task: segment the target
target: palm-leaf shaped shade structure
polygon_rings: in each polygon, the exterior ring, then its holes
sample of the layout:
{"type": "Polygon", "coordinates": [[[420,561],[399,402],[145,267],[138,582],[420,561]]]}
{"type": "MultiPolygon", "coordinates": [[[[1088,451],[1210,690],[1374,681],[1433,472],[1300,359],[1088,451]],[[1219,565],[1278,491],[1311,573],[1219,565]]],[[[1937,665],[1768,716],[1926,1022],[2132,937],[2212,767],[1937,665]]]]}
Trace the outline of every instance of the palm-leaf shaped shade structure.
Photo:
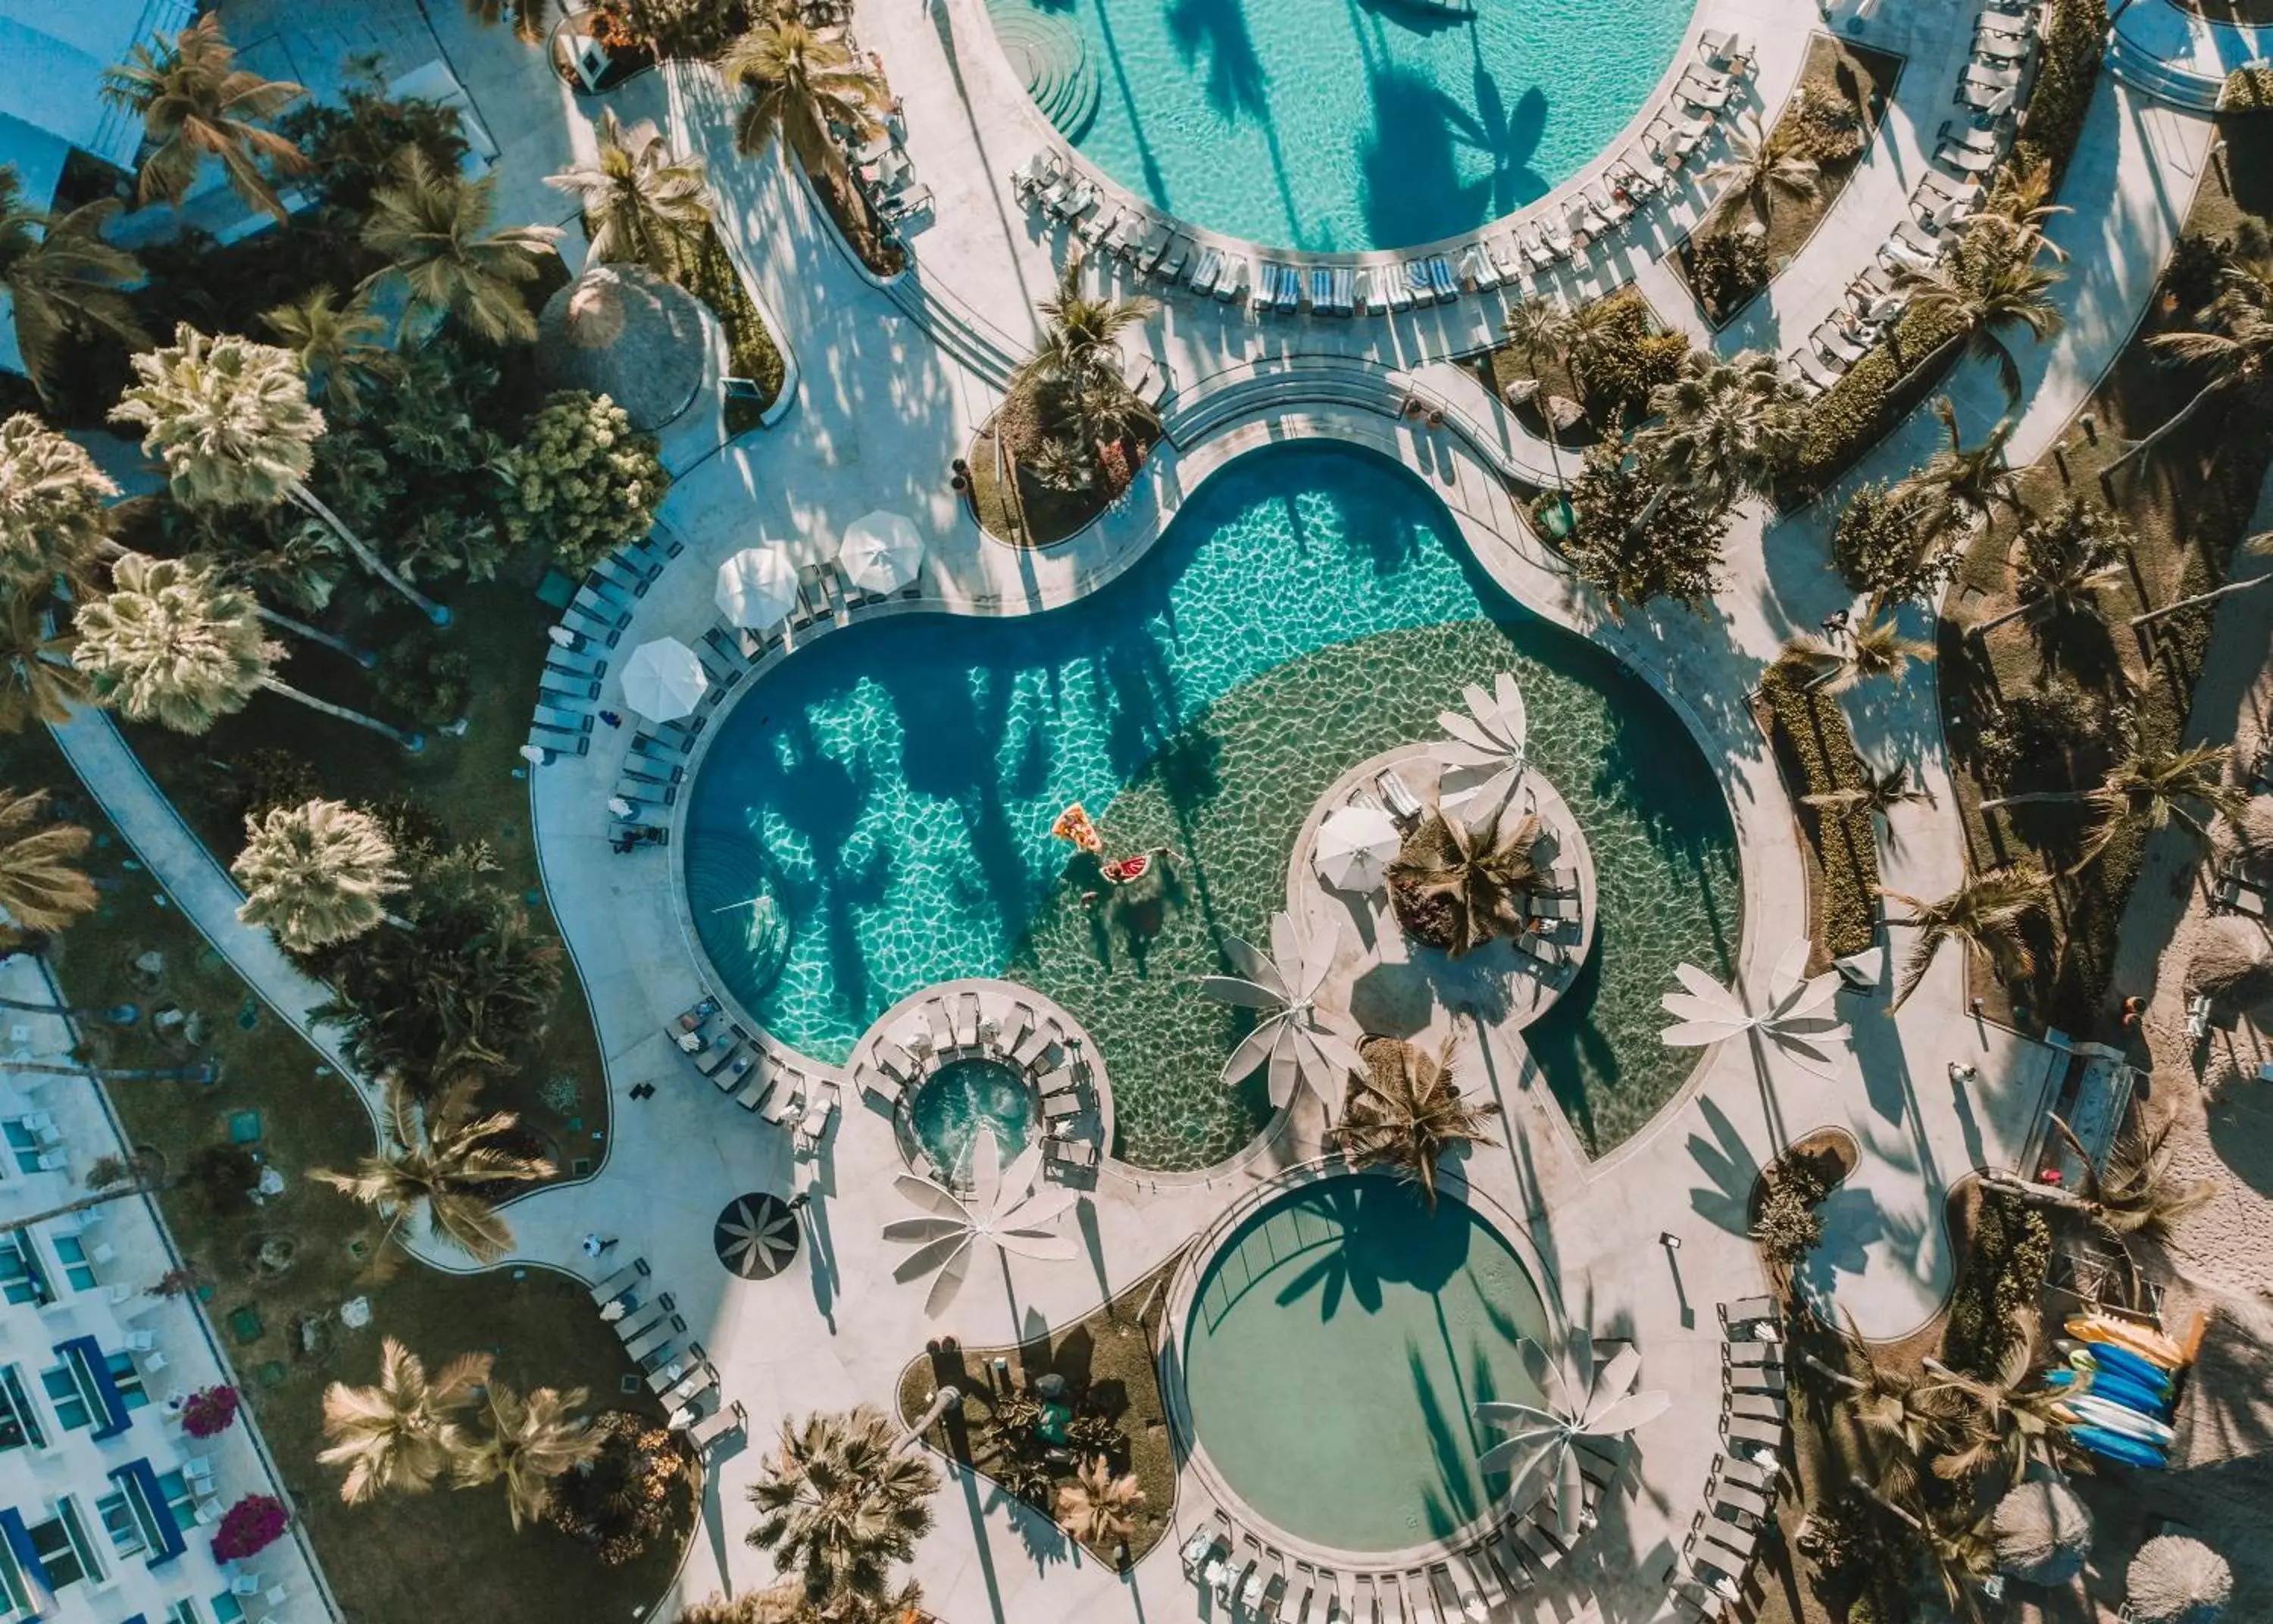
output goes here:
{"type": "Polygon", "coordinates": [[[1677,1022],[1661,1034],[1667,1046],[1702,1047],[1753,1030],[1807,1071],[1827,1080],[1834,1076],[1838,1048],[1850,1038],[1849,1028],[1825,1012],[1838,990],[1842,977],[1834,971],[1810,979],[1804,975],[1810,944],[1804,939],[1793,942],[1779,958],[1771,974],[1768,1004],[1758,1012],[1748,1008],[1738,989],[1720,984],[1703,970],[1686,963],[1677,964],[1674,972],[1687,992],[1665,993],[1660,1002],[1677,1022]]]}
{"type": "Polygon", "coordinates": [[[1527,1508],[1534,1488],[1543,1488],[1553,1499],[1558,1534],[1566,1543],[1580,1530],[1585,1483],[1577,1450],[1579,1441],[1620,1439],[1667,1411],[1673,1396],[1663,1390],[1634,1391],[1640,1372],[1639,1354],[1629,1344],[1598,1366],[1594,1339],[1582,1325],[1569,1328],[1559,1358],[1529,1338],[1522,1343],[1522,1356],[1542,1396],[1541,1405],[1489,1401],[1474,1406],[1475,1420],[1510,1430],[1510,1436],[1486,1450],[1478,1462],[1484,1473],[1509,1472],[1511,1505],[1527,1508]]]}
{"type": "Polygon", "coordinates": [[[1272,952],[1267,955],[1241,938],[1227,935],[1224,951],[1240,974],[1204,976],[1199,980],[1201,991],[1219,1001],[1258,1011],[1257,1024],[1234,1049],[1221,1074],[1225,1086],[1233,1086],[1266,1065],[1269,1093],[1274,1106],[1286,1107],[1299,1084],[1306,1084],[1332,1107],[1339,1102],[1347,1076],[1367,1070],[1354,1047],[1328,1027],[1316,1006],[1317,996],[1332,968],[1336,943],[1331,937],[1306,957],[1290,915],[1276,914],[1271,923],[1272,952]]]}
{"type": "Polygon", "coordinates": [[[1463,686],[1467,712],[1440,712],[1437,721],[1450,742],[1438,749],[1444,759],[1455,766],[1489,769],[1491,773],[1469,805],[1479,809],[1501,805],[1512,795],[1527,765],[1527,715],[1520,689],[1512,673],[1501,671],[1489,692],[1475,683],[1463,686]]]}
{"type": "Polygon", "coordinates": [[[1040,1143],[1031,1144],[1005,1171],[1001,1164],[999,1146],[992,1133],[979,1133],[972,1144],[973,1189],[967,1198],[929,1179],[902,1172],[895,1180],[899,1191],[924,1215],[888,1223],[881,1232],[886,1239],[916,1246],[895,1269],[894,1279],[903,1283],[928,1273],[934,1276],[925,1307],[927,1317],[937,1318],[950,1305],[969,1272],[973,1254],[982,1247],[1047,1261],[1069,1261],[1077,1255],[1076,1242],[1059,1231],[1065,1214],[1079,1201],[1078,1192],[1064,1186],[1036,1189],[1043,1161],[1040,1143]]]}

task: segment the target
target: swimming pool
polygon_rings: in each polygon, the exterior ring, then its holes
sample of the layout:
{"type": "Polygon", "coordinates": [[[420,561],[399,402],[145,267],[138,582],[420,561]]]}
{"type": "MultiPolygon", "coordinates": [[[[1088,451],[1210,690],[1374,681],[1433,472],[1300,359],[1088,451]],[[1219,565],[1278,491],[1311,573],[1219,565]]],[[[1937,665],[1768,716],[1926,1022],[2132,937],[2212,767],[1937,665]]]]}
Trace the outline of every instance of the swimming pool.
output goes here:
{"type": "Polygon", "coordinates": [[[1465,681],[1512,668],[1527,695],[1534,759],[1563,791],[1594,849],[1602,885],[1597,951],[1555,1010],[1523,1035],[1583,1137],[1615,1144],[1677,1088],[1694,1058],[1660,1044],[1658,999],[1681,960],[1723,969],[1738,938],[1737,888],[1730,825],[1714,775],[1673,713],[1609,655],[1514,605],[1475,568],[1442,503],[1399,464],[1347,445],[1303,440],[1242,456],[1189,495],[1167,534],[1117,581],[1066,610],[1007,621],[942,617],[863,622],[817,642],[754,683],[720,722],[689,796],[682,851],[690,914],[721,983],[778,1038],[823,1059],[840,1062],[874,1018],[920,987],[956,977],[1002,975],[1039,988],[1084,1024],[1113,1081],[1118,1156],[1159,1171],[1209,1166],[1242,1148],[1269,1116],[1259,1090],[1224,1090],[1215,1074],[1241,1030],[1235,1013],[1194,996],[1191,977],[1218,969],[1222,932],[1257,937],[1282,898],[1293,840],[1317,798],[1349,765],[1399,744],[1429,737],[1465,681]],[[1127,916],[1084,905],[1096,881],[1048,832],[1060,810],[1084,802],[1117,850],[1173,848],[1167,894],[1127,916]]]}
{"type": "Polygon", "coordinates": [[[988,0],[989,14],[1014,67],[1044,111],[1085,157],[1137,197],[1201,227],[1276,247],[1320,252],[1404,247],[1473,230],[1541,197],[1602,151],[1645,104],[1688,27],[1691,0],[1473,0],[1471,16],[1450,18],[1416,0],[988,0]]]}
{"type": "Polygon", "coordinates": [[[933,1166],[950,1172],[960,1182],[967,1178],[970,1150],[979,1131],[991,1132],[1006,1166],[1032,1141],[1038,1102],[1022,1071],[1005,1062],[984,1057],[950,1060],[925,1077],[911,1091],[907,1108],[908,1129],[933,1166]]]}
{"type": "Polygon", "coordinates": [[[1475,1460],[1497,1438],[1481,1434],[1471,1418],[1474,1404],[1487,1400],[1536,1403],[1540,1396],[1519,1359],[1521,1338],[1542,1339],[1550,1321],[1539,1291],[1507,1239],[1475,1209],[1446,1193],[1431,1213],[1410,1183],[1379,1176],[1333,1176],[1272,1201],[1242,1224],[1207,1263],[1184,1326],[1181,1374],[1189,1420],[1214,1471],[1260,1516],[1294,1537],[1354,1553],[1386,1553],[1449,1536],[1483,1514],[1509,1485],[1477,1471],[1475,1460]]]}

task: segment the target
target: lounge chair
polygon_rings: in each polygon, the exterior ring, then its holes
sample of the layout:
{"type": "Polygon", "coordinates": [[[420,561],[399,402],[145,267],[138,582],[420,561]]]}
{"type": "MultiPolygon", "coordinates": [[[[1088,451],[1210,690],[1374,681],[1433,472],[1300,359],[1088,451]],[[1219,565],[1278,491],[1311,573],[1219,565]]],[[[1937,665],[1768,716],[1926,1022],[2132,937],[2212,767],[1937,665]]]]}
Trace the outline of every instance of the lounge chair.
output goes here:
{"type": "Polygon", "coordinates": [[[1128,211],[1124,208],[1107,209],[1100,207],[1078,224],[1076,233],[1085,244],[1092,248],[1099,247],[1128,211]]]}
{"type": "Polygon", "coordinates": [[[1415,302],[1414,291],[1407,267],[1399,263],[1393,262],[1376,268],[1378,285],[1386,294],[1392,311],[1400,313],[1413,309],[1415,302]]]}
{"type": "Polygon", "coordinates": [[[722,1438],[743,1430],[746,1424],[744,1408],[738,1400],[696,1422],[687,1432],[688,1441],[699,1455],[706,1455],[722,1438]]]}
{"type": "Polygon", "coordinates": [[[1557,258],[1570,259],[1578,251],[1572,234],[1566,225],[1550,214],[1540,223],[1539,228],[1548,246],[1557,258]]]}
{"type": "Polygon", "coordinates": [[[1215,296],[1219,302],[1231,303],[1238,301],[1245,295],[1250,273],[1248,260],[1242,256],[1229,257],[1225,270],[1219,274],[1215,289],[1215,296]]]}
{"type": "Polygon", "coordinates": [[[1180,1551],[1180,1566],[1189,1580],[1197,1575],[1201,1562],[1218,1543],[1218,1537],[1212,1529],[1204,1528],[1195,1530],[1180,1551]]]}
{"type": "Polygon", "coordinates": [[[1277,313],[1291,315],[1296,313],[1301,306],[1303,290],[1302,274],[1293,266],[1282,266],[1272,309],[1277,313]]]}
{"type": "Polygon", "coordinates": [[[1724,1411],[1729,1418],[1783,1421],[1789,1414],[1789,1405],[1783,1398],[1771,1394],[1730,1394],[1724,1403],[1724,1411]]]}
{"type": "Polygon", "coordinates": [[[1449,261],[1444,256],[1433,256],[1423,264],[1430,286],[1437,303],[1452,303],[1459,297],[1460,289],[1449,261]]]}
{"type": "Polygon", "coordinates": [[[1937,150],[1934,159],[1953,169],[1969,176],[1983,176],[1994,170],[2002,160],[1999,153],[1945,141],[1937,150]]]}
{"type": "Polygon", "coordinates": [[[2028,37],[2012,34],[1992,29],[1978,29],[1975,36],[1974,48],[1976,55],[1999,64],[2025,63],[2033,53],[2033,43],[2028,37]]]}
{"type": "Polygon", "coordinates": [[[1189,278],[1189,285],[1196,292],[1204,294],[1212,292],[1223,266],[1224,258],[1219,250],[1212,246],[1203,248],[1189,278]]]}
{"type": "Polygon", "coordinates": [[[1280,277],[1293,273],[1275,262],[1262,259],[1257,263],[1254,286],[1250,301],[1252,309],[1258,313],[1267,312],[1272,309],[1278,296],[1280,277]]]}
{"type": "Polygon", "coordinates": [[[1092,1171],[1099,1164],[1102,1156],[1095,1144],[1086,1141],[1046,1137],[1043,1141],[1045,1161],[1076,1171],[1092,1171]]]}
{"type": "Polygon", "coordinates": [[[1084,176],[1052,212],[1059,220],[1071,226],[1097,207],[1099,196],[1093,183],[1084,176]]]}
{"type": "Polygon", "coordinates": [[[1742,1324],[1752,1324],[1763,1321],[1779,1322],[1781,1312],[1774,1299],[1767,1296],[1754,1296],[1716,1306],[1716,1313],[1722,1325],[1730,1328],[1742,1324]]]}
{"type": "Polygon", "coordinates": [[[1674,93],[1677,98],[1692,108],[1701,111],[1716,112],[1725,108],[1730,101],[1733,93],[1726,87],[1716,87],[1692,78],[1685,78],[1677,86],[1674,93]]]}
{"type": "Polygon", "coordinates": [[[1033,153],[1010,172],[1010,178],[1015,195],[1022,198],[1027,198],[1056,176],[1062,168],[1062,161],[1055,153],[1044,149],[1033,153]]]}
{"type": "Polygon", "coordinates": [[[1664,189],[1670,183],[1670,175],[1645,148],[1630,148],[1618,161],[1619,165],[1644,186],[1653,192],[1664,189]]]}
{"type": "Polygon", "coordinates": [[[1308,296],[1312,313],[1319,315],[1337,314],[1333,301],[1332,268],[1324,266],[1315,266],[1309,268],[1308,277],[1308,296]]]}
{"type": "Polygon", "coordinates": [[[1376,783],[1380,791],[1384,807],[1399,824],[1418,821],[1425,810],[1419,799],[1393,768],[1385,768],[1377,775],[1376,783]]]}
{"type": "Polygon", "coordinates": [[[1585,195],[1591,207],[1613,227],[1623,226],[1635,211],[1632,203],[1618,197],[1613,192],[1604,178],[1599,177],[1585,189],[1585,195]]]}
{"type": "Polygon", "coordinates": [[[1719,1592],[1691,1575],[1677,1575],[1672,1582],[1669,1593],[1677,1611],[1685,1618],[1697,1620],[1701,1624],[1721,1624],[1730,1616],[1730,1604],[1719,1592]]]}
{"type": "Polygon", "coordinates": [[[1697,51],[1699,57],[1707,64],[1718,65],[1727,61],[1735,36],[1729,32],[1719,30],[1706,30],[1700,35],[1697,44],[1697,51]]]}
{"type": "Polygon", "coordinates": [[[1170,241],[1159,257],[1149,267],[1150,273],[1171,285],[1178,280],[1189,259],[1192,251],[1191,240],[1180,235],[1172,235],[1170,241]]]}
{"type": "Polygon", "coordinates": [[[1842,368],[1850,367],[1870,352],[1871,345],[1858,341],[1845,331],[1835,318],[1825,320],[1811,335],[1811,341],[1823,355],[1838,362],[1842,368]]]}
{"type": "Polygon", "coordinates": [[[1515,240],[1519,247],[1535,271],[1546,270],[1557,263],[1558,256],[1545,242],[1540,226],[1534,221],[1518,228],[1515,240]]]}
{"type": "Polygon", "coordinates": [[[1465,288],[1480,291],[1497,286],[1500,279],[1497,267],[1489,257],[1482,242],[1479,240],[1467,244],[1459,253],[1457,262],[1456,274],[1459,283],[1465,288]]]}
{"type": "Polygon", "coordinates": [[[1527,909],[1530,917],[1535,920],[1552,922],[1579,922],[1583,917],[1580,899],[1572,895],[1534,894],[1529,899],[1527,909]]]}
{"type": "Polygon", "coordinates": [[[1148,217],[1141,209],[1129,208],[1124,211],[1107,233],[1102,244],[1107,252],[1124,259],[1130,258],[1148,234],[1148,217]]]}
{"type": "Polygon", "coordinates": [[[1977,28],[2017,37],[2033,37],[2037,30],[2037,20],[2034,13],[1991,7],[1984,10],[1977,19],[1977,28]]]}
{"type": "Polygon", "coordinates": [[[1745,1340],[1724,1342],[1722,1348],[1724,1362],[1731,1366],[1758,1366],[1781,1363],[1782,1346],[1779,1343],[1745,1340]]]}
{"type": "Polygon", "coordinates": [[[1262,1566],[1258,1550],[1257,1557],[1250,1560],[1242,1573],[1242,1581],[1239,1591],[1241,1608],[1251,1617],[1259,1611],[1269,1576],[1262,1566]]]}
{"type": "Polygon", "coordinates": [[[1355,296],[1355,273],[1354,267],[1338,266],[1332,270],[1331,280],[1333,314],[1347,317],[1354,315],[1356,310],[1355,296]]]}
{"type": "Polygon", "coordinates": [[[1170,226],[1164,222],[1155,222],[1142,242],[1133,246],[1128,255],[1139,270],[1147,269],[1167,248],[1174,235],[1170,226]]]}
{"type": "Polygon", "coordinates": [[[1437,296],[1425,261],[1415,259],[1405,262],[1404,266],[1407,290],[1416,306],[1436,303],[1437,296]]]}
{"type": "Polygon", "coordinates": [[[594,1306],[602,1307],[636,1287],[651,1275],[649,1267],[643,1258],[635,1258],[589,1289],[594,1306]]]}
{"type": "Polygon", "coordinates": [[[1897,236],[1881,244],[1879,251],[1881,258],[1898,270],[1925,272],[1933,270],[1939,265],[1939,254],[1921,253],[1897,236]]]}
{"type": "Polygon", "coordinates": [[[1722,1480],[1745,1486],[1772,1498],[1778,1491],[1782,1474],[1777,1470],[1738,1456],[1724,1456],[1718,1470],[1722,1480]]]}
{"type": "Polygon", "coordinates": [[[1731,1415],[1725,1418],[1722,1424],[1722,1436],[1733,1444],[1741,1441],[1767,1446],[1772,1449],[1780,1448],[1785,1432],[1781,1425],[1751,1416],[1731,1415]]]}
{"type": "Polygon", "coordinates": [[[1716,1511],[1733,1513],[1736,1519],[1748,1520],[1756,1528],[1766,1522],[1773,1514],[1773,1505],[1767,1497],[1753,1490],[1731,1483],[1722,1482],[1714,1486],[1712,1495],[1716,1511]]]}
{"type": "Polygon", "coordinates": [[[834,1081],[823,1079],[794,1132],[799,1147],[808,1151],[816,1150],[822,1141],[838,1109],[841,1089],[834,1081]]]}
{"type": "Polygon", "coordinates": [[[1512,286],[1521,281],[1524,271],[1524,257],[1512,235],[1501,234],[1486,239],[1484,247],[1499,282],[1512,286]]]}
{"type": "Polygon", "coordinates": [[[637,1335],[625,1337],[626,1351],[635,1361],[641,1361],[666,1347],[687,1328],[684,1319],[673,1314],[664,1314],[649,1322],[637,1335]]]}
{"type": "Polygon", "coordinates": [[[806,1079],[800,1074],[786,1071],[776,1079],[760,1109],[760,1113],[768,1122],[779,1126],[801,1114],[806,1104],[806,1079]]]}
{"type": "Polygon", "coordinates": [[[1567,1553],[1562,1544],[1533,1517],[1526,1516],[1519,1522],[1515,1530],[1515,1537],[1534,1564],[1542,1574],[1554,1572],[1567,1553]]]}

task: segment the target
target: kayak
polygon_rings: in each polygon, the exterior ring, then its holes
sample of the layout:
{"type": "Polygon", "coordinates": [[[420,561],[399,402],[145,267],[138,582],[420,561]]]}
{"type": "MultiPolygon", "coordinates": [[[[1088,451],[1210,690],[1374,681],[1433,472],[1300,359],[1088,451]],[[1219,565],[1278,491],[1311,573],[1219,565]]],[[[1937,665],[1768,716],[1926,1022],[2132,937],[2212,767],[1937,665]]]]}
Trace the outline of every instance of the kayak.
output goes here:
{"type": "Polygon", "coordinates": [[[2112,1373],[2120,1373],[2141,1384],[2167,1394],[2174,1388],[2175,1382],[2172,1373],[2127,1348],[2112,1344],[2096,1344],[2085,1353],[2098,1369],[2112,1373]]]}
{"type": "Polygon", "coordinates": [[[2183,1351],[2167,1335],[2152,1328],[2138,1325],[2101,1313],[2073,1316],[2065,1321],[2064,1328],[2071,1335],[2090,1343],[2128,1350],[2164,1370],[2175,1370],[2186,1362],[2183,1351]]]}
{"type": "Polygon", "coordinates": [[[2083,1426],[2069,1430],[2068,1436],[2074,1443],[2104,1458],[2142,1467],[2162,1468],[2167,1465],[2167,1453],[2157,1447],[2095,1426],[2083,1426]]]}

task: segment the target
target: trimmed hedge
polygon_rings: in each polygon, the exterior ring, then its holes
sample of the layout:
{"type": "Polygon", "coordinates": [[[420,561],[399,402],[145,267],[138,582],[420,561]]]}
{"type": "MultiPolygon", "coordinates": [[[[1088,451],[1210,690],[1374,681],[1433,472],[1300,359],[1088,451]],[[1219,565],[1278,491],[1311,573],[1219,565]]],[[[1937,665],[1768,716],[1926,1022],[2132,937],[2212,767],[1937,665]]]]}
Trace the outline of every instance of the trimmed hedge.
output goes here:
{"type": "Polygon", "coordinates": [[[2220,112],[2261,111],[2273,107],[2273,67],[2252,64],[2236,68],[2229,72],[2218,97],[2217,109],[2220,112]]]}
{"type": "MultiPolygon", "coordinates": [[[[1773,744],[1798,796],[1827,793],[1861,786],[1861,763],[1846,718],[1835,698],[1806,685],[1812,672],[1804,662],[1787,657],[1770,666],[1762,675],[1758,692],[1769,715],[1773,744]]],[[[1879,875],[1874,819],[1865,809],[1841,810],[1809,806],[1803,801],[1797,810],[1818,857],[1823,884],[1818,901],[1818,932],[1822,947],[1834,957],[1865,951],[1876,942],[1879,875]]]]}
{"type": "Polygon", "coordinates": [[[1947,1363],[1961,1373],[1987,1377],[1996,1373],[2022,1325],[2033,1321],[2050,1268],[2054,1237],[2044,1212],[2016,1197],[1984,1188],[1968,1252],[1951,1302],[1942,1355],[1947,1363]]]}
{"type": "Polygon", "coordinates": [[[2051,189],[2056,193],[2087,117],[2105,47],[2110,16],[2104,0],[2055,0],[2044,26],[2041,68],[2029,102],[2021,136],[2008,161],[2008,168],[2024,172],[2038,161],[2049,163],[2051,189]]]}

